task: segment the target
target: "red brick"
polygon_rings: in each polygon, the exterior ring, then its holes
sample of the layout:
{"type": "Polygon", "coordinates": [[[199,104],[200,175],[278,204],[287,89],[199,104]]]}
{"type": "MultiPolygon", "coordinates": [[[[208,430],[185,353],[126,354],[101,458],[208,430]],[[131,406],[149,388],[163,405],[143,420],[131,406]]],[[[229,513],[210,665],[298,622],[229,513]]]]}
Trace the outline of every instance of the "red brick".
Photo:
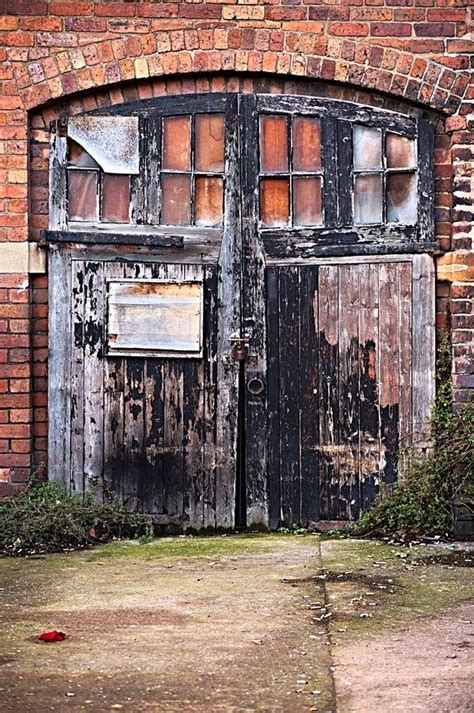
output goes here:
{"type": "Polygon", "coordinates": [[[306,8],[292,7],[285,6],[283,7],[265,7],[265,15],[266,19],[276,21],[300,21],[306,19],[307,15],[307,11],[306,8]]]}
{"type": "Polygon", "coordinates": [[[17,15],[46,15],[48,11],[47,4],[47,0],[6,0],[6,14],[17,15]]]}
{"type": "Polygon", "coordinates": [[[372,23],[370,26],[370,34],[375,37],[409,37],[412,33],[412,27],[409,23],[391,22],[389,23],[372,23]]]}
{"type": "Polygon", "coordinates": [[[93,13],[93,2],[72,2],[62,1],[60,2],[50,2],[49,7],[49,13],[53,15],[77,16],[87,16],[93,13]]]}
{"type": "Polygon", "coordinates": [[[222,12],[220,5],[216,4],[204,4],[191,5],[186,4],[184,5],[180,5],[178,15],[183,18],[194,19],[220,19],[222,12]]]}
{"type": "Polygon", "coordinates": [[[125,4],[122,2],[109,2],[107,3],[100,3],[94,4],[94,13],[99,16],[119,17],[124,16],[133,17],[136,13],[136,9],[135,4],[125,4]]]}
{"type": "Polygon", "coordinates": [[[28,438],[30,434],[30,428],[29,424],[13,424],[8,424],[2,425],[2,438],[28,438]]]}
{"type": "Polygon", "coordinates": [[[439,23],[415,23],[414,26],[415,33],[417,36],[430,37],[451,37],[455,35],[455,28],[454,24],[445,22],[439,23]]]}
{"type": "Polygon", "coordinates": [[[328,30],[330,34],[338,36],[343,36],[360,37],[367,36],[369,32],[369,26],[364,23],[338,23],[334,22],[329,24],[328,30]]]}

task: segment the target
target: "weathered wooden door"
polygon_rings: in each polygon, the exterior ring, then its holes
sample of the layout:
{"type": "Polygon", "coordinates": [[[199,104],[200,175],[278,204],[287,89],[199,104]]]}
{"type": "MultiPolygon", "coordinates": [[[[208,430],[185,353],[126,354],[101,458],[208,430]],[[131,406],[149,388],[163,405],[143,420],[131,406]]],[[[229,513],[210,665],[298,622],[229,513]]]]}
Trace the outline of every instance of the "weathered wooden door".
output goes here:
{"type": "MultiPolygon", "coordinates": [[[[55,136],[55,156],[65,156],[63,167],[52,162],[52,174],[67,175],[69,204],[63,206],[65,224],[50,232],[50,333],[49,388],[50,410],[49,473],[76,491],[92,491],[98,498],[114,492],[130,507],[153,514],[157,523],[196,529],[233,526],[235,510],[238,366],[231,356],[231,336],[240,332],[240,249],[237,229],[237,97],[214,96],[158,101],[123,110],[118,121],[137,111],[139,174],[131,177],[127,198],[132,208],[122,209],[123,193],[112,202],[116,215],[132,216],[127,225],[106,222],[106,179],[111,176],[99,168],[93,200],[87,197],[92,161],[99,162],[102,156],[95,149],[105,131],[120,131],[116,115],[95,114],[92,121],[70,119],[67,137],[55,136]],[[70,165],[80,151],[70,137],[90,153],[76,165],[70,165]],[[91,224],[89,214],[95,210],[95,221],[91,224]]],[[[133,153],[133,140],[129,140],[128,156],[133,153]]]]}
{"type": "Polygon", "coordinates": [[[158,522],[190,528],[291,524],[321,519],[352,519],[398,476],[398,449],[423,435],[433,391],[434,320],[430,190],[430,131],[421,120],[336,102],[299,97],[213,95],[164,100],[121,109],[121,117],[138,112],[140,175],[131,178],[131,210],[114,212],[133,216],[128,225],[112,226],[104,220],[106,179],[97,178],[99,207],[95,224],[72,191],[90,179],[79,165],[69,165],[67,141],[90,130],[84,122],[73,125],[56,154],[65,158],[52,166],[63,187],[69,170],[69,202],[76,207],[73,221],[66,200],[48,236],[52,244],[50,263],[50,474],[70,484],[71,489],[118,493],[128,505],[153,514],[158,522]]]}
{"type": "Polygon", "coordinates": [[[433,131],[423,121],[351,105],[299,97],[261,96],[249,98],[245,114],[244,191],[249,198],[244,207],[243,236],[244,278],[242,294],[243,326],[249,336],[249,356],[246,363],[245,425],[247,514],[249,523],[305,523],[320,519],[354,519],[372,504],[377,493],[386,491],[399,473],[398,452],[414,440],[423,446],[434,387],[434,274],[433,270],[431,160],[433,131]]]}

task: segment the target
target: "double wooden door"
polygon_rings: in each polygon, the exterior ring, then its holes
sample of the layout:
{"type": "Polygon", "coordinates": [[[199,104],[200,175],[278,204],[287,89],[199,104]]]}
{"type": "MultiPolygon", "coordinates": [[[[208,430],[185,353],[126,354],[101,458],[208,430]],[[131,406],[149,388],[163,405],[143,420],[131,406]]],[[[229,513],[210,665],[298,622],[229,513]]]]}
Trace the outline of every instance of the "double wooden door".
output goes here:
{"type": "MultiPolygon", "coordinates": [[[[316,249],[323,228],[287,229],[276,236],[260,228],[258,200],[265,201],[255,150],[258,115],[254,98],[230,102],[226,156],[223,223],[220,228],[179,227],[157,229],[160,239],[149,247],[122,245],[120,234],[94,241],[73,230],[50,234],[49,474],[78,491],[91,491],[99,498],[115,492],[128,506],[153,514],[158,523],[191,529],[260,525],[270,527],[322,519],[353,519],[398,477],[400,448],[423,436],[433,391],[434,371],[434,282],[432,257],[411,250],[354,249],[354,234],[342,225],[343,186],[338,188],[335,214],[330,204],[334,167],[327,149],[322,168],[302,177],[322,186],[327,203],[323,219],[335,221],[332,234],[340,237],[335,248],[316,249]]],[[[292,186],[295,202],[297,174],[269,178],[292,186]]],[[[309,110],[313,116],[319,104],[313,101],[309,110]]]]}

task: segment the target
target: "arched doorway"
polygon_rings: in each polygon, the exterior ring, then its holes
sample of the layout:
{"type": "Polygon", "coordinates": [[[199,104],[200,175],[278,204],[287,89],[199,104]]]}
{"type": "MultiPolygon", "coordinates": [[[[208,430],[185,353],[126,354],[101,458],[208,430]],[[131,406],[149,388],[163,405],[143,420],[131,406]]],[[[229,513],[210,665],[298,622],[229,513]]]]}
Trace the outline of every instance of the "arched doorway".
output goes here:
{"type": "Polygon", "coordinates": [[[55,127],[51,160],[50,259],[50,475],[68,481],[72,488],[117,491],[130,505],[154,514],[158,522],[192,528],[288,523],[355,518],[398,473],[397,451],[424,430],[433,391],[434,299],[431,167],[432,129],[424,120],[348,103],[300,96],[214,95],[156,99],[79,116],[55,127]]]}

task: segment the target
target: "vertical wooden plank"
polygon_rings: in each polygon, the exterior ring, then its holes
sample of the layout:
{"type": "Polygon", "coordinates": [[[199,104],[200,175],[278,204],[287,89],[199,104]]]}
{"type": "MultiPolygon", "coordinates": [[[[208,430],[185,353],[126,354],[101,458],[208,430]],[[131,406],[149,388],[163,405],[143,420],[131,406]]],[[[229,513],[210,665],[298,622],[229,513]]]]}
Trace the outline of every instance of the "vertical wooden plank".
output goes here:
{"type": "Polygon", "coordinates": [[[184,471],[183,475],[184,521],[185,526],[197,530],[203,527],[203,453],[204,449],[203,438],[204,412],[204,366],[202,360],[193,360],[184,361],[183,376],[183,392],[184,396],[183,417],[184,471]]]}
{"type": "Polygon", "coordinates": [[[338,341],[339,321],[338,267],[334,266],[320,266],[319,271],[319,342],[320,346],[319,369],[319,463],[320,481],[319,485],[320,501],[320,518],[325,519],[333,519],[338,515],[333,506],[333,496],[338,493],[338,482],[339,460],[338,452],[339,438],[339,406],[338,389],[339,355],[338,341]]]}
{"type": "Polygon", "coordinates": [[[163,485],[165,509],[165,514],[182,522],[184,504],[183,491],[184,482],[183,463],[183,372],[181,359],[168,359],[164,365],[164,446],[163,469],[163,485]]]}
{"type": "MultiPolygon", "coordinates": [[[[124,359],[124,459],[123,492],[124,500],[129,508],[143,510],[143,498],[144,482],[147,473],[144,441],[145,425],[145,359],[128,357],[124,359]]],[[[132,263],[124,267],[124,277],[129,278],[141,279],[151,274],[151,268],[140,263],[132,263]]]]}
{"type": "MultiPolygon", "coordinates": [[[[122,357],[104,357],[104,488],[105,494],[115,494],[120,498],[124,498],[124,361],[122,357]]],[[[114,262],[104,264],[104,275],[106,280],[119,278],[123,277],[124,271],[123,264],[114,262]]]]}
{"type": "Polygon", "coordinates": [[[212,480],[214,492],[214,513],[205,503],[204,524],[212,524],[212,519],[220,527],[233,527],[235,520],[235,507],[237,451],[238,394],[239,364],[234,361],[231,352],[231,337],[240,335],[241,328],[241,261],[242,257],[241,202],[240,152],[239,135],[240,129],[238,103],[241,97],[235,96],[228,99],[225,121],[225,167],[226,173],[225,192],[224,228],[219,257],[218,277],[214,269],[206,268],[206,282],[209,286],[209,302],[213,321],[208,323],[208,336],[210,363],[205,359],[206,400],[205,409],[207,425],[214,419],[213,430],[205,426],[204,463],[205,482],[207,493],[212,480]],[[216,395],[215,401],[209,400],[212,394],[216,395]]]}
{"type": "Polygon", "coordinates": [[[380,380],[379,395],[382,465],[380,491],[382,495],[387,491],[383,484],[391,484],[396,480],[398,464],[399,430],[399,363],[400,353],[398,337],[398,323],[399,305],[397,265],[389,262],[380,264],[379,281],[380,300],[379,317],[379,361],[380,365],[379,376],[380,380]]]}
{"type": "Polygon", "coordinates": [[[434,204],[434,174],[433,170],[434,152],[434,126],[424,119],[417,118],[418,130],[418,240],[421,242],[435,242],[434,227],[435,227],[434,204]]]}
{"type": "MultiPolygon", "coordinates": [[[[203,511],[204,507],[203,488],[203,460],[204,456],[203,429],[205,416],[204,409],[204,398],[205,376],[204,359],[184,359],[182,368],[183,374],[183,502],[184,526],[188,528],[199,529],[203,527],[203,511]]],[[[182,279],[191,280],[203,280],[206,284],[205,270],[202,265],[190,265],[180,267],[180,272],[182,279]]],[[[215,325],[214,316],[209,315],[211,325],[215,325]]],[[[204,329],[203,341],[208,336],[204,329]]],[[[215,434],[215,417],[214,415],[213,429],[215,434]]],[[[214,338],[216,329],[211,327],[214,338]]],[[[203,303],[206,311],[206,298],[203,303]]],[[[215,283],[211,288],[215,290],[215,283]]]]}
{"type": "Polygon", "coordinates": [[[299,359],[300,335],[299,306],[300,296],[298,267],[279,267],[279,313],[280,317],[279,332],[280,367],[280,450],[281,488],[283,521],[289,525],[301,522],[301,493],[300,448],[301,444],[300,431],[300,366],[299,359]]]}
{"type": "Polygon", "coordinates": [[[50,478],[62,482],[66,487],[70,488],[70,328],[71,261],[69,250],[56,246],[50,246],[49,259],[49,280],[48,347],[49,351],[48,362],[48,394],[49,416],[48,455],[48,473],[50,478]]]}
{"type": "Polygon", "coordinates": [[[314,266],[300,267],[300,322],[301,326],[300,343],[300,383],[301,427],[300,432],[301,446],[301,523],[305,526],[310,520],[319,520],[319,466],[318,462],[319,424],[318,402],[319,382],[319,326],[317,322],[318,318],[318,268],[314,266]]]}
{"type": "Polygon", "coordinates": [[[339,311],[340,317],[339,340],[339,468],[339,494],[334,500],[338,515],[342,519],[355,519],[359,510],[359,486],[358,482],[359,464],[359,409],[360,387],[359,360],[359,267],[355,264],[338,266],[339,280],[339,311]]]}
{"type": "Polygon", "coordinates": [[[279,268],[267,268],[267,309],[268,341],[267,346],[268,374],[268,489],[269,523],[270,529],[276,529],[282,520],[281,503],[280,460],[280,375],[279,371],[280,359],[279,326],[280,322],[279,305],[279,290],[278,281],[279,268]]]}
{"type": "MultiPolygon", "coordinates": [[[[256,149],[258,138],[257,114],[255,110],[256,98],[250,95],[241,97],[242,117],[243,124],[241,133],[242,147],[242,193],[247,197],[242,204],[242,238],[244,271],[242,280],[243,286],[242,295],[243,331],[250,335],[249,353],[246,363],[246,382],[253,378],[261,379],[266,386],[267,378],[266,348],[267,344],[266,323],[266,313],[265,256],[257,233],[258,213],[258,157],[256,149]]],[[[258,396],[252,396],[247,388],[245,414],[246,437],[247,525],[268,525],[268,491],[267,394],[266,390],[258,396]]]]}
{"type": "Polygon", "coordinates": [[[61,126],[59,121],[56,121],[51,124],[50,145],[49,174],[49,230],[65,230],[67,227],[67,180],[66,176],[67,154],[67,139],[65,135],[65,129],[61,126]]]}
{"type": "Polygon", "coordinates": [[[403,452],[410,444],[412,436],[412,382],[411,378],[412,346],[412,263],[406,262],[398,264],[398,284],[399,304],[398,327],[398,340],[400,347],[399,370],[399,434],[401,453],[399,460],[399,470],[398,477],[400,477],[404,461],[403,452]]]}
{"type": "Polygon", "coordinates": [[[143,512],[162,514],[165,508],[163,497],[164,492],[163,481],[163,472],[164,414],[164,373],[163,360],[148,358],[146,364],[145,387],[145,415],[144,428],[145,476],[143,486],[143,512]]]}
{"type": "Polygon", "coordinates": [[[71,316],[71,351],[70,380],[71,398],[70,409],[71,467],[71,490],[80,492],[84,491],[84,356],[84,291],[85,265],[83,261],[72,260],[71,267],[71,293],[72,297],[71,316]]]}
{"type": "Polygon", "coordinates": [[[426,255],[414,255],[413,260],[413,281],[412,304],[413,320],[412,343],[412,373],[413,389],[412,402],[414,442],[422,448],[428,447],[429,429],[429,415],[435,392],[435,325],[434,268],[432,256],[426,255]]]}
{"type": "Polygon", "coordinates": [[[360,377],[359,420],[359,485],[360,491],[359,500],[361,510],[366,510],[372,505],[378,489],[380,465],[380,427],[378,395],[378,373],[379,369],[378,356],[379,284],[379,266],[375,264],[361,264],[359,268],[360,278],[359,343],[360,377]]]}
{"type": "Polygon", "coordinates": [[[204,527],[231,527],[234,522],[235,501],[236,447],[235,419],[237,408],[237,396],[234,390],[233,372],[236,365],[230,365],[228,361],[230,350],[230,343],[225,352],[225,343],[219,342],[216,324],[220,323],[224,315],[218,313],[218,272],[214,266],[207,266],[205,271],[204,310],[205,314],[204,333],[204,401],[202,498],[203,506],[202,522],[204,527]],[[226,446],[229,447],[229,458],[226,463],[226,446]],[[227,362],[229,369],[224,368],[227,362]],[[229,409],[225,415],[225,408],[229,409]]]}
{"type": "Polygon", "coordinates": [[[85,263],[84,280],[84,490],[91,493],[100,500],[103,494],[103,391],[104,382],[103,363],[104,341],[104,276],[103,263],[89,261],[85,263]]]}

